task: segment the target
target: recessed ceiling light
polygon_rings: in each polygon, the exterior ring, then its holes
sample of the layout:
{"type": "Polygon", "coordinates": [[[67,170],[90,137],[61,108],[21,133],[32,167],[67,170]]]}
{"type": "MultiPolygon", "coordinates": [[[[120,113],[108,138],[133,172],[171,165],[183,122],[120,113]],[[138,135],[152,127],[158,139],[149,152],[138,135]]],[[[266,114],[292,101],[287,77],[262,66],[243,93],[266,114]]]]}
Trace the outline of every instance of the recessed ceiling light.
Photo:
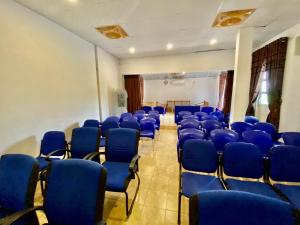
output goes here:
{"type": "Polygon", "coordinates": [[[133,54],[135,53],[135,48],[134,47],[130,47],[129,50],[130,53],[133,54]]]}
{"type": "Polygon", "coordinates": [[[182,75],[185,75],[187,73],[184,71],[183,70],[182,75]]]}
{"type": "Polygon", "coordinates": [[[209,45],[213,45],[217,43],[217,41],[214,37],[214,39],[211,39],[209,43],[211,44],[209,45]]]}
{"type": "Polygon", "coordinates": [[[78,0],[67,0],[71,3],[77,3],[78,0]]]}
{"type": "Polygon", "coordinates": [[[167,50],[170,50],[174,48],[172,47],[174,47],[172,43],[168,43],[167,46],[167,50]]]}

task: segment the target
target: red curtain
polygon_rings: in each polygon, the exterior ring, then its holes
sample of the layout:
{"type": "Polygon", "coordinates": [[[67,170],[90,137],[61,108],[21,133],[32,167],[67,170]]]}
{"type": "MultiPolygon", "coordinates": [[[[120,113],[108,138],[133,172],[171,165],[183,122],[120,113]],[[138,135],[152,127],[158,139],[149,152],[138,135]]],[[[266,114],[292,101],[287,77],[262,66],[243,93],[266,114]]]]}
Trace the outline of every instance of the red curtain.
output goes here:
{"type": "Polygon", "coordinates": [[[263,70],[265,66],[267,54],[267,47],[263,47],[252,54],[252,58],[251,77],[249,93],[249,102],[247,110],[246,115],[255,115],[255,110],[254,105],[258,97],[259,93],[259,88],[260,88],[258,84],[260,79],[261,73],[263,70]]]}
{"type": "Polygon", "coordinates": [[[134,112],[142,107],[143,99],[143,78],[139,75],[125,75],[124,77],[125,85],[125,89],[127,92],[128,97],[127,100],[127,108],[128,112],[134,112]]]}
{"type": "Polygon", "coordinates": [[[231,104],[232,93],[233,83],[234,72],[232,69],[231,71],[223,72],[221,73],[219,83],[219,99],[218,108],[226,114],[230,112],[231,104]]]}
{"type": "Polygon", "coordinates": [[[228,71],[227,70],[226,81],[226,82],[224,94],[223,107],[222,111],[226,114],[230,113],[231,106],[232,94],[233,85],[234,75],[234,71],[232,70],[228,71]]]}
{"type": "Polygon", "coordinates": [[[288,41],[288,37],[284,37],[277,40],[268,45],[267,46],[268,52],[266,60],[266,65],[265,70],[268,74],[268,106],[270,111],[266,121],[274,124],[278,129],[280,118],[280,112],[282,100],[281,98],[282,92],[282,88],[284,72],[286,55],[288,41]]]}

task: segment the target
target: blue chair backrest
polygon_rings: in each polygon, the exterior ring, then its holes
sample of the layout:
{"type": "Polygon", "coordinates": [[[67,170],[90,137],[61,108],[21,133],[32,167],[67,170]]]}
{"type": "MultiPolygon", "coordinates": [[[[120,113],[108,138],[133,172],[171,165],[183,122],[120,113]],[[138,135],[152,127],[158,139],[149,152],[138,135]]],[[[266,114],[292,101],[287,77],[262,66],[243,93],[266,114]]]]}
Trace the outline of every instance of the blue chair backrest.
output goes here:
{"type": "Polygon", "coordinates": [[[129,128],[133,129],[140,130],[140,126],[138,122],[136,121],[123,121],[120,125],[120,127],[125,128],[129,128]]]}
{"type": "Polygon", "coordinates": [[[138,121],[137,117],[133,116],[128,116],[123,118],[122,117],[122,122],[127,121],[136,121],[137,122],[138,121]]]}
{"type": "Polygon", "coordinates": [[[27,155],[17,154],[8,154],[2,156],[0,162],[0,206],[1,204],[0,212],[3,211],[8,214],[10,214],[33,206],[35,190],[38,178],[39,168],[38,164],[35,158],[27,155]]]}
{"type": "Polygon", "coordinates": [[[182,165],[184,169],[192,171],[201,172],[212,173],[216,172],[216,171],[218,167],[218,155],[215,147],[213,143],[205,140],[199,140],[193,139],[195,140],[188,140],[184,143],[182,153],[182,165]]]}
{"type": "Polygon", "coordinates": [[[147,113],[143,110],[137,110],[136,109],[135,114],[144,114],[147,113]]]}
{"type": "Polygon", "coordinates": [[[283,145],[281,146],[276,146],[271,149],[269,154],[270,168],[270,177],[275,181],[296,182],[300,182],[300,147],[294,146],[283,145]]]}
{"type": "Polygon", "coordinates": [[[209,114],[217,117],[219,121],[223,122],[225,117],[223,112],[221,111],[214,111],[216,112],[212,112],[209,114]]]}
{"type": "Polygon", "coordinates": [[[182,120],[180,124],[180,126],[181,124],[180,129],[190,128],[194,128],[199,129],[200,123],[198,120],[192,119],[184,119],[186,120],[182,120]]]}
{"type": "Polygon", "coordinates": [[[218,117],[217,117],[213,115],[205,115],[207,116],[202,116],[201,119],[202,121],[209,120],[214,120],[218,121],[219,120],[218,117]]]}
{"type": "Polygon", "coordinates": [[[182,117],[181,118],[185,115],[191,115],[193,114],[189,111],[181,111],[179,112],[178,113],[178,117],[182,117]]]}
{"type": "MultiPolygon", "coordinates": [[[[66,141],[64,132],[58,131],[50,131],[45,133],[42,140],[41,139],[40,153],[43,155],[47,155],[53,151],[57,150],[66,149],[67,143],[66,141]]],[[[63,152],[59,152],[54,156],[61,156],[65,153],[63,152]]]]}
{"type": "Polygon", "coordinates": [[[144,112],[147,113],[151,110],[152,110],[152,107],[150,106],[144,106],[143,105],[142,110],[146,111],[144,112]]]}
{"type": "Polygon", "coordinates": [[[259,120],[257,117],[253,116],[245,116],[245,121],[243,121],[251,124],[254,124],[260,121],[259,120]]]}
{"type": "Polygon", "coordinates": [[[83,126],[84,127],[94,127],[99,128],[100,124],[101,123],[97,120],[91,119],[87,119],[89,120],[85,120],[83,126]]]}
{"type": "Polygon", "coordinates": [[[190,225],[296,225],[293,207],[286,202],[256,194],[236,191],[209,191],[205,192],[199,193],[191,197],[189,205],[190,225]]]}
{"type": "Polygon", "coordinates": [[[72,133],[71,144],[71,154],[72,158],[83,158],[89,153],[98,151],[99,147],[100,135],[100,130],[97,128],[93,128],[85,127],[83,128],[77,128],[73,129],[72,133]]]}
{"type": "Polygon", "coordinates": [[[286,145],[291,145],[300,146],[300,132],[284,132],[282,135],[283,140],[286,145]]]}
{"type": "Polygon", "coordinates": [[[211,131],[210,136],[211,139],[215,145],[218,151],[224,151],[224,147],[227,143],[236,142],[239,140],[239,135],[234,131],[227,129],[216,129],[211,131]]]}
{"type": "Polygon", "coordinates": [[[150,114],[149,113],[148,118],[152,118],[155,119],[155,124],[159,126],[160,126],[160,118],[159,114],[150,114]]]}
{"type": "Polygon", "coordinates": [[[105,121],[112,121],[119,122],[120,118],[117,116],[110,116],[108,117],[107,117],[105,121]]]}
{"type": "Polygon", "coordinates": [[[220,121],[214,120],[205,120],[201,122],[201,125],[204,130],[205,130],[207,135],[209,136],[210,132],[215,129],[219,129],[222,128],[222,123],[218,122],[220,121]]]}
{"type": "Polygon", "coordinates": [[[129,116],[133,116],[132,113],[126,112],[127,113],[122,113],[120,117],[121,118],[128,117],[129,116]]]}
{"type": "Polygon", "coordinates": [[[109,130],[113,128],[118,128],[119,126],[119,121],[111,120],[106,120],[102,123],[101,130],[101,135],[104,137],[106,137],[106,135],[108,131],[109,130]]]}
{"type": "Polygon", "coordinates": [[[121,128],[123,129],[111,129],[108,133],[107,142],[105,152],[106,150],[106,161],[123,162],[130,163],[133,157],[138,153],[139,133],[137,130],[125,128],[121,128]]]}
{"type": "Polygon", "coordinates": [[[155,110],[159,112],[159,114],[164,114],[165,112],[165,108],[161,106],[157,106],[153,108],[155,110]]]}
{"type": "Polygon", "coordinates": [[[230,143],[226,145],[224,150],[223,157],[223,165],[225,174],[229,176],[238,177],[254,178],[257,179],[262,177],[264,173],[263,158],[263,154],[257,146],[253,144],[240,142],[236,142],[234,143],[230,143]]]}
{"type": "Polygon", "coordinates": [[[148,110],[148,114],[154,114],[159,115],[159,111],[154,110],[150,110],[149,112],[148,110]]]}
{"type": "Polygon", "coordinates": [[[242,133],[248,130],[253,130],[253,126],[254,127],[252,124],[244,122],[235,122],[230,125],[232,130],[233,130],[239,134],[240,138],[242,138],[242,133]]]}
{"type": "Polygon", "coordinates": [[[195,112],[194,115],[198,116],[198,119],[201,120],[202,120],[202,117],[208,115],[207,113],[203,112],[195,112]]]}
{"type": "Polygon", "coordinates": [[[103,216],[103,211],[104,197],[106,182],[106,169],[100,164],[92,161],[76,159],[72,159],[70,160],[65,160],[55,161],[50,164],[48,168],[46,193],[45,198],[45,211],[49,224],[78,225],[94,225],[101,221],[103,216]]]}
{"type": "Polygon", "coordinates": [[[183,148],[184,143],[188,140],[193,139],[199,139],[201,140],[205,138],[205,133],[204,135],[203,131],[195,129],[191,130],[193,129],[184,129],[184,131],[179,133],[179,138],[178,143],[179,141],[179,148],[183,148]]]}
{"type": "Polygon", "coordinates": [[[199,119],[199,117],[195,115],[184,115],[182,118],[183,120],[188,119],[200,120],[199,119]]]}
{"type": "Polygon", "coordinates": [[[141,132],[142,131],[150,131],[155,132],[155,120],[153,118],[148,118],[146,119],[142,119],[140,123],[141,132]],[[152,119],[152,122],[151,120],[148,119],[152,119]],[[154,120],[154,123],[153,121],[154,120]]]}
{"type": "Polygon", "coordinates": [[[138,122],[140,122],[141,119],[145,118],[145,114],[138,113],[133,115],[135,116],[133,117],[136,117],[138,122]]]}
{"type": "Polygon", "coordinates": [[[258,122],[254,124],[254,130],[259,130],[264,131],[271,135],[272,137],[276,137],[277,131],[276,127],[273,124],[265,122],[258,122]]]}
{"type": "Polygon", "coordinates": [[[252,143],[259,147],[264,155],[267,155],[269,151],[273,145],[273,140],[271,136],[267,133],[263,131],[257,130],[249,130],[242,133],[242,137],[245,142],[252,143]]]}
{"type": "Polygon", "coordinates": [[[201,107],[201,112],[205,112],[205,113],[209,114],[214,111],[214,108],[209,106],[205,107],[201,107]]]}

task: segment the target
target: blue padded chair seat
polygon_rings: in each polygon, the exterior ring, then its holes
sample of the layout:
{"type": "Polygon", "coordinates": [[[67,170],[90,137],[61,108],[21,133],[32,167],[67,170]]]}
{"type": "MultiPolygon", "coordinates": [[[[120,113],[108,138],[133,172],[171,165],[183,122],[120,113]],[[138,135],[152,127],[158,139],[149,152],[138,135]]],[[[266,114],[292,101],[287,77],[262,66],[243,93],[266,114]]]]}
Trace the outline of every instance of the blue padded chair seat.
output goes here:
{"type": "Polygon", "coordinates": [[[186,172],[182,173],[182,191],[183,195],[189,198],[195,194],[200,192],[214,190],[223,190],[222,184],[218,178],[214,176],[197,174],[193,173],[186,172]]]}
{"type": "Polygon", "coordinates": [[[99,148],[100,147],[105,147],[106,141],[104,140],[106,139],[102,137],[100,140],[99,148]]]}
{"type": "MultiPolygon", "coordinates": [[[[48,165],[49,163],[49,161],[46,161],[45,157],[41,156],[40,156],[36,158],[38,161],[40,171],[41,170],[45,169],[48,165]]],[[[51,160],[60,160],[60,158],[51,158],[51,160]]]]}
{"type": "Polygon", "coordinates": [[[107,161],[103,163],[103,165],[107,170],[107,177],[106,190],[108,191],[119,192],[123,192],[126,190],[128,182],[128,179],[130,175],[129,168],[129,163],[115,162],[107,161]]]}
{"type": "Polygon", "coordinates": [[[144,130],[140,132],[140,136],[143,137],[154,138],[154,133],[152,131],[148,130],[144,130]]]}
{"type": "Polygon", "coordinates": [[[263,195],[268,197],[275,198],[281,200],[281,198],[273,191],[271,187],[266,184],[261,182],[249,181],[244,181],[233,179],[226,179],[226,183],[227,183],[230,190],[242,191],[257,194],[263,195]]]}
{"type": "Polygon", "coordinates": [[[282,192],[290,201],[297,209],[300,209],[300,186],[285,185],[279,184],[275,184],[274,186],[282,192]]]}

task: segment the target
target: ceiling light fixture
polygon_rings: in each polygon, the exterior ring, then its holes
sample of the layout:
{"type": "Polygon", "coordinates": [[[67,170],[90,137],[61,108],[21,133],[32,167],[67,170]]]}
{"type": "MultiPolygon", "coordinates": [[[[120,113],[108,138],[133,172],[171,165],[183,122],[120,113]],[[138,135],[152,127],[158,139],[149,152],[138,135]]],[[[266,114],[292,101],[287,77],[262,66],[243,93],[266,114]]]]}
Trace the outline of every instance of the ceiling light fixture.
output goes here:
{"type": "Polygon", "coordinates": [[[172,43],[168,43],[167,46],[167,50],[170,50],[174,48],[172,47],[174,47],[172,43]]]}
{"type": "Polygon", "coordinates": [[[185,75],[187,73],[183,71],[182,74],[183,75],[185,75]]]}
{"type": "Polygon", "coordinates": [[[77,3],[77,0],[67,0],[71,3],[77,3]]]}
{"type": "Polygon", "coordinates": [[[129,50],[130,53],[133,54],[135,53],[135,48],[134,47],[130,47],[129,50]]]}
{"type": "Polygon", "coordinates": [[[210,40],[209,44],[211,45],[215,45],[217,43],[217,39],[214,38],[210,40]]]}

